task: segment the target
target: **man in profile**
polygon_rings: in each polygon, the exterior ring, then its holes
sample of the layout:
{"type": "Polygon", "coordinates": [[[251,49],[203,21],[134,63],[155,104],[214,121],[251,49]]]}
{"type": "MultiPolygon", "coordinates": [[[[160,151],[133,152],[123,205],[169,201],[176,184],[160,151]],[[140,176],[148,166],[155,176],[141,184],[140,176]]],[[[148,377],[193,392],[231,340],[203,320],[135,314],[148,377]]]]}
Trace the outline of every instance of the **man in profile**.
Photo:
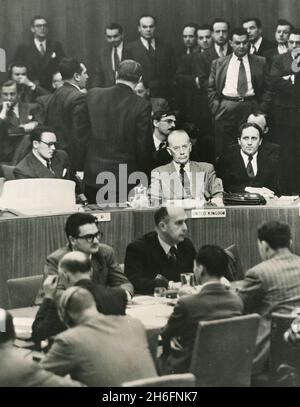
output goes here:
{"type": "Polygon", "coordinates": [[[125,265],[125,274],[132,283],[137,293],[142,294],[153,294],[155,287],[164,287],[168,288],[170,281],[179,282],[181,273],[190,273],[193,269],[193,262],[195,251],[192,242],[186,237],[187,229],[186,221],[187,217],[183,208],[169,207],[170,208],[162,207],[155,212],[154,219],[157,231],[148,233],[128,245],[126,250],[125,265]]]}

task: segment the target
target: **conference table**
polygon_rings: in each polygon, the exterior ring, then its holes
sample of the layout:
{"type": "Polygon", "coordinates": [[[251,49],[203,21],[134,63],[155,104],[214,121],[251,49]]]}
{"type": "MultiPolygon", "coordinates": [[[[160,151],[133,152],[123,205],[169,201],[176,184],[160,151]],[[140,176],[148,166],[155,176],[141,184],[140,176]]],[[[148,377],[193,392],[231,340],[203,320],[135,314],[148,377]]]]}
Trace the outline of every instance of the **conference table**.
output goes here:
{"type": "MultiPolygon", "coordinates": [[[[193,241],[196,249],[205,244],[217,244],[225,248],[234,243],[238,249],[244,270],[254,265],[260,261],[257,245],[257,227],[266,221],[280,220],[288,223],[291,227],[294,252],[300,254],[300,219],[298,206],[277,206],[245,206],[229,207],[207,210],[187,210],[188,237],[193,241]]],[[[25,216],[3,211],[0,215],[0,307],[9,308],[6,283],[7,279],[33,275],[42,274],[46,257],[53,251],[66,244],[66,237],[64,231],[64,225],[70,213],[38,216],[25,216]]],[[[127,244],[142,235],[154,229],[154,209],[146,209],[138,210],[115,208],[117,209],[105,210],[97,209],[89,212],[98,217],[100,228],[104,235],[103,242],[113,247],[118,261],[124,263],[126,248],[127,244]]]]}

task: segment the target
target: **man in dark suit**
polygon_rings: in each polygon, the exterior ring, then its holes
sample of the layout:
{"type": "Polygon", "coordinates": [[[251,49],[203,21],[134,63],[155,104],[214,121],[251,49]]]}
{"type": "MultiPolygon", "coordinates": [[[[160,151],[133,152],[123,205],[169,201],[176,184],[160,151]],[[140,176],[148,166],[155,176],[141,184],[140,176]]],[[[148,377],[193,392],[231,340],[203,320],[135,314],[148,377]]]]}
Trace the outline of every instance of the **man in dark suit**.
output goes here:
{"type": "Polygon", "coordinates": [[[169,105],[166,99],[162,98],[151,98],[150,95],[150,91],[148,83],[144,80],[142,79],[141,81],[137,83],[134,90],[137,95],[144,98],[146,100],[150,102],[152,107],[152,114],[156,113],[157,111],[164,110],[169,110],[169,105]]]}
{"type": "Polygon", "coordinates": [[[82,139],[87,138],[88,124],[86,117],[86,95],[81,91],[85,88],[88,76],[86,68],[84,64],[73,58],[63,58],[58,66],[64,82],[65,83],[54,92],[47,105],[47,110],[45,116],[45,125],[50,126],[54,129],[57,139],[58,148],[66,151],[70,157],[72,169],[81,170],[79,162],[84,154],[84,146],[82,146],[82,139]]]}
{"type": "Polygon", "coordinates": [[[48,22],[43,16],[35,16],[31,22],[31,31],[33,34],[33,40],[28,44],[24,43],[18,46],[13,59],[14,62],[22,63],[29,68],[28,74],[31,79],[38,82],[36,83],[51,92],[51,86],[52,74],[57,70],[59,62],[64,56],[64,51],[62,46],[59,42],[48,39],[48,22]]]}
{"type": "Polygon", "coordinates": [[[252,17],[243,19],[242,26],[247,32],[249,37],[250,43],[250,51],[249,49],[250,54],[255,54],[260,56],[264,56],[264,53],[268,50],[274,48],[274,43],[268,40],[262,36],[262,25],[260,19],[256,17],[252,17]]]}
{"type": "Polygon", "coordinates": [[[153,128],[153,141],[152,154],[153,162],[152,160],[151,170],[162,165],[168,164],[172,159],[170,155],[167,150],[167,138],[171,131],[175,129],[176,125],[176,116],[174,112],[170,110],[160,110],[152,114],[153,128]]]}
{"type": "Polygon", "coordinates": [[[300,193],[300,183],[298,175],[300,171],[300,144],[299,140],[300,124],[300,73],[292,70],[292,64],[295,57],[294,50],[300,47],[300,29],[293,29],[290,34],[288,45],[289,50],[287,53],[280,55],[274,57],[270,73],[270,80],[272,89],[274,93],[274,130],[279,141],[281,151],[280,164],[280,182],[282,189],[282,193],[287,195],[300,193]]]}
{"type": "Polygon", "coordinates": [[[257,349],[256,356],[254,360],[253,373],[259,373],[264,369],[268,357],[270,345],[270,322],[272,312],[289,313],[296,307],[300,307],[300,257],[290,252],[291,236],[289,225],[275,221],[263,224],[258,230],[258,246],[261,257],[263,261],[247,271],[241,287],[238,292],[244,303],[246,313],[259,313],[262,317],[260,323],[257,339],[257,349]]]}
{"type": "Polygon", "coordinates": [[[291,30],[294,28],[292,24],[288,21],[283,19],[279,19],[277,22],[275,33],[275,37],[276,43],[273,48],[269,49],[268,49],[264,52],[263,56],[266,57],[268,64],[271,67],[274,55],[280,55],[285,53],[288,52],[288,40],[291,30]]]}
{"type": "Polygon", "coordinates": [[[219,159],[217,165],[217,174],[223,181],[224,190],[228,192],[244,192],[246,187],[267,188],[273,193],[278,194],[279,190],[278,179],[278,161],[264,153],[261,147],[263,136],[261,128],[257,124],[249,123],[245,123],[240,126],[238,137],[238,142],[239,146],[233,146],[223,155],[219,159]]]}
{"type": "Polygon", "coordinates": [[[97,204],[112,205],[128,201],[128,189],[134,186],[128,179],[132,173],[138,171],[144,173],[142,182],[143,186],[148,184],[147,176],[151,165],[151,104],[135,94],[134,90],[141,77],[142,70],[140,64],[132,60],[125,60],[120,63],[116,85],[110,88],[95,88],[88,91],[87,100],[91,130],[91,137],[86,141],[87,147],[84,169],[84,178],[86,186],[86,195],[89,202],[95,202],[97,197],[97,204]],[[105,181],[109,178],[109,184],[105,185],[105,181]],[[126,169],[124,174],[124,165],[126,169]]]}
{"type": "Polygon", "coordinates": [[[149,83],[150,95],[152,97],[166,98],[170,104],[172,97],[173,78],[175,69],[175,59],[173,51],[169,46],[165,44],[155,37],[156,24],[156,20],[153,16],[145,15],[139,18],[138,29],[140,35],[139,39],[129,45],[128,50],[128,54],[130,58],[140,63],[142,67],[142,72],[143,78],[149,83]]]}
{"type": "Polygon", "coordinates": [[[37,127],[31,134],[32,151],[23,158],[14,169],[14,174],[16,179],[35,178],[68,178],[69,174],[69,159],[66,152],[61,150],[56,150],[56,136],[51,128],[43,127],[37,127]]]}
{"type": "Polygon", "coordinates": [[[95,73],[92,79],[91,87],[109,87],[115,85],[116,77],[116,73],[119,67],[120,62],[128,58],[127,51],[127,44],[123,42],[124,35],[122,26],[116,23],[112,23],[105,27],[105,37],[107,42],[107,46],[101,50],[95,73]]]}
{"type": "Polygon", "coordinates": [[[201,289],[198,294],[184,296],[179,299],[167,324],[163,329],[161,334],[163,343],[163,353],[160,359],[160,374],[166,374],[183,373],[189,371],[194,342],[199,322],[213,320],[228,318],[242,315],[243,309],[243,303],[237,294],[223,285],[220,280],[226,272],[228,262],[228,258],[224,250],[217,246],[209,245],[201,247],[196,255],[195,262],[194,271],[196,283],[201,285],[201,289]]]}
{"type": "Polygon", "coordinates": [[[248,35],[245,29],[234,29],[231,34],[230,44],[233,49],[233,54],[213,61],[209,80],[208,91],[208,95],[210,106],[215,122],[215,154],[216,158],[232,144],[235,142],[234,135],[236,135],[240,124],[247,121],[248,116],[254,111],[259,110],[265,112],[268,107],[270,99],[270,95],[266,88],[267,72],[267,67],[265,58],[254,55],[248,55],[249,43],[248,35]]]}
{"type": "Polygon", "coordinates": [[[9,79],[13,80],[18,84],[18,88],[19,100],[26,103],[32,103],[36,102],[36,101],[39,96],[48,95],[49,91],[36,84],[28,78],[27,67],[20,63],[13,63],[9,68],[9,79]]]}
{"type": "Polygon", "coordinates": [[[183,27],[182,34],[183,43],[179,48],[177,57],[177,61],[180,61],[185,55],[189,55],[196,51],[197,49],[197,31],[198,25],[194,23],[188,23],[183,27]]]}
{"type": "MultiPolygon", "coordinates": [[[[66,281],[67,287],[78,286],[86,289],[91,292],[95,300],[98,311],[107,315],[125,315],[127,300],[126,292],[120,288],[106,288],[99,284],[94,283],[91,278],[92,274],[92,269],[91,260],[87,254],[77,251],[73,251],[64,255],[59,264],[59,275],[63,275],[64,281],[66,281]]],[[[66,328],[60,319],[57,310],[56,301],[63,292],[57,289],[59,276],[48,276],[43,284],[45,296],[33,323],[32,328],[32,338],[37,343],[65,330],[66,328]]]]}
{"type": "Polygon", "coordinates": [[[155,287],[168,287],[170,281],[179,282],[181,273],[190,273],[193,269],[193,263],[195,251],[192,243],[186,236],[187,229],[186,220],[187,218],[183,208],[167,207],[162,207],[155,212],[154,218],[156,227],[156,232],[150,232],[127,246],[125,261],[125,274],[132,283],[137,293],[144,294],[153,294],[155,287]]]}
{"type": "Polygon", "coordinates": [[[22,146],[26,136],[38,126],[38,120],[40,109],[37,104],[25,103],[19,101],[17,82],[10,80],[3,83],[1,87],[1,95],[2,103],[0,115],[0,127],[1,161],[7,162],[13,165],[17,164],[24,156],[22,146]]]}

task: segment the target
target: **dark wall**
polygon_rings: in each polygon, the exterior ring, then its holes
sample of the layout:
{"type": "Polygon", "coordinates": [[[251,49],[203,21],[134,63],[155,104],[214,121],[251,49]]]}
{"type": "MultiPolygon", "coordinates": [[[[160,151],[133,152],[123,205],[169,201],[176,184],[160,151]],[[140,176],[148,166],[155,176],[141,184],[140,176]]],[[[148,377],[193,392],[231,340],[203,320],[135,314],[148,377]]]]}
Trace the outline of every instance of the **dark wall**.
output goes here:
{"type": "Polygon", "coordinates": [[[182,25],[187,22],[194,21],[198,23],[205,23],[210,22],[216,17],[223,17],[227,19],[235,26],[240,24],[241,19],[248,16],[257,16],[261,18],[266,37],[272,38],[275,24],[279,17],[288,19],[295,24],[300,20],[300,0],[294,0],[0,0],[0,46],[6,50],[8,63],[10,62],[14,51],[18,43],[24,40],[30,39],[29,23],[32,17],[37,14],[45,15],[50,20],[52,36],[61,41],[67,54],[83,58],[87,64],[91,68],[104,41],[103,34],[104,27],[107,22],[116,21],[121,23],[124,27],[127,39],[132,40],[136,38],[136,23],[138,16],[144,13],[150,13],[156,16],[158,20],[158,34],[174,46],[179,43],[182,25]]]}

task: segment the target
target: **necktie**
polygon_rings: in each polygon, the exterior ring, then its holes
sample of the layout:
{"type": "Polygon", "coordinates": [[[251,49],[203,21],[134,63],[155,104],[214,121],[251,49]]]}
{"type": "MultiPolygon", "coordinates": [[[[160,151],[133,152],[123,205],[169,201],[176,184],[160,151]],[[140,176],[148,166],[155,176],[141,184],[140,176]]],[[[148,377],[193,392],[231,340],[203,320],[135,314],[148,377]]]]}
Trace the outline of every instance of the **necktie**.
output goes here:
{"type": "Polygon", "coordinates": [[[180,176],[182,185],[184,190],[182,198],[183,199],[187,197],[191,197],[191,193],[190,182],[187,174],[185,170],[184,169],[185,165],[181,163],[180,168],[180,176]]]}
{"type": "Polygon", "coordinates": [[[219,49],[219,55],[220,57],[224,57],[225,55],[224,50],[224,46],[221,45],[219,49]]]}
{"type": "Polygon", "coordinates": [[[253,168],[252,163],[253,156],[251,155],[249,155],[248,158],[248,163],[246,169],[248,176],[251,178],[255,177],[253,168]]]}
{"type": "Polygon", "coordinates": [[[118,71],[120,63],[119,55],[118,54],[117,49],[118,48],[114,47],[114,56],[113,54],[114,60],[114,70],[117,71],[118,71]]]}
{"type": "Polygon", "coordinates": [[[239,73],[238,78],[237,91],[240,96],[244,96],[247,92],[248,88],[248,84],[247,79],[245,67],[242,58],[238,58],[238,59],[240,62],[239,73]]]}
{"type": "Polygon", "coordinates": [[[176,266],[177,258],[177,250],[175,246],[172,246],[169,251],[169,260],[174,267],[176,266]]]}
{"type": "Polygon", "coordinates": [[[40,43],[40,52],[43,57],[45,54],[45,49],[43,43],[40,43]]]}
{"type": "Polygon", "coordinates": [[[154,57],[155,53],[155,51],[152,45],[152,40],[150,39],[146,40],[148,41],[148,49],[149,55],[152,59],[154,57]]]}
{"type": "Polygon", "coordinates": [[[52,172],[53,175],[55,175],[55,173],[51,165],[51,161],[49,160],[47,160],[47,168],[48,168],[50,172],[52,172]]]}
{"type": "Polygon", "coordinates": [[[160,151],[164,149],[165,149],[166,145],[166,142],[162,142],[159,144],[158,151],[160,151]]]}

